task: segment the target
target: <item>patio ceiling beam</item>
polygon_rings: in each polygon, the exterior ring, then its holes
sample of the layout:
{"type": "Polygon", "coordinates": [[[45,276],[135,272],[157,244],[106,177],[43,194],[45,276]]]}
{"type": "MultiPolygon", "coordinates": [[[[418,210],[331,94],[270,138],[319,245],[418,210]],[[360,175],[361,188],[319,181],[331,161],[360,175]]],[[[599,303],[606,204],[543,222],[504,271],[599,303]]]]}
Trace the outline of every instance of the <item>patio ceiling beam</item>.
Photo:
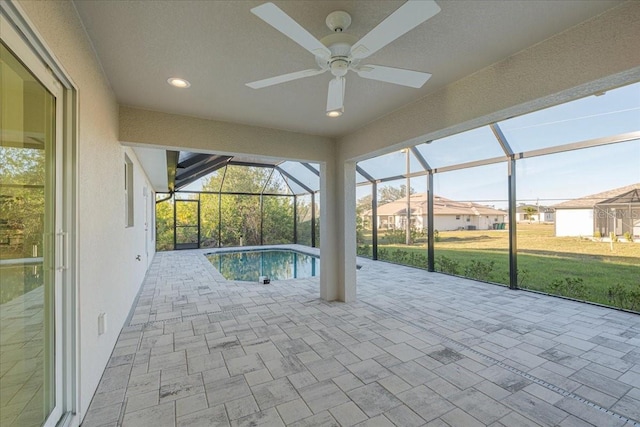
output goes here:
{"type": "Polygon", "coordinates": [[[493,123],[489,126],[501,147],[505,155],[509,157],[514,155],[514,152],[503,133],[501,129],[497,123],[493,123]]]}
{"type": "Polygon", "coordinates": [[[375,182],[380,183],[382,183],[392,181],[409,178],[413,178],[425,176],[429,173],[426,171],[419,171],[417,172],[413,172],[413,173],[397,175],[379,179],[376,179],[375,182]]]}
{"type": "Polygon", "coordinates": [[[262,187],[261,192],[261,194],[264,194],[265,191],[267,186],[269,183],[276,169],[272,168],[270,174],[269,172],[269,176],[262,187]]]}
{"type": "Polygon", "coordinates": [[[308,169],[317,176],[318,176],[319,178],[320,174],[319,170],[318,170],[310,164],[305,162],[301,162],[302,165],[308,169]]]}
{"type": "Polygon", "coordinates": [[[196,153],[191,153],[191,155],[184,160],[178,162],[177,167],[180,169],[186,169],[204,161],[212,157],[217,157],[217,155],[206,154],[196,153]]]}
{"type": "Polygon", "coordinates": [[[250,196],[256,196],[256,197],[261,195],[265,196],[282,197],[288,197],[290,198],[294,196],[293,194],[264,193],[246,192],[222,191],[188,191],[190,190],[183,191],[179,191],[174,192],[180,194],[194,194],[217,195],[227,195],[250,196]]]}
{"type": "Polygon", "coordinates": [[[294,182],[302,188],[309,193],[313,193],[314,191],[300,181],[289,173],[283,169],[279,166],[274,167],[283,175],[288,178],[292,181],[294,182]]]}
{"type": "Polygon", "coordinates": [[[167,170],[168,180],[168,188],[170,192],[174,191],[176,186],[176,182],[177,164],[179,156],[179,151],[166,151],[167,170]]]}
{"type": "Polygon", "coordinates": [[[191,170],[181,173],[176,179],[175,189],[177,190],[217,170],[226,165],[230,157],[226,156],[221,156],[191,170]]]}
{"type": "Polygon", "coordinates": [[[199,164],[198,165],[181,171],[176,175],[176,181],[181,181],[189,178],[195,174],[199,174],[203,171],[208,171],[211,167],[216,166],[222,163],[226,164],[231,157],[225,156],[212,156],[207,160],[203,163],[199,164]]]}
{"type": "Polygon", "coordinates": [[[517,159],[536,157],[546,155],[559,153],[576,150],[613,144],[632,141],[636,140],[640,140],[640,131],[635,131],[606,137],[598,138],[561,145],[553,147],[544,148],[515,154],[517,159]]]}
{"type": "Polygon", "coordinates": [[[374,178],[369,174],[362,168],[360,166],[356,165],[356,171],[371,183],[375,183],[376,181],[376,179],[374,178]]]}
{"type": "MultiPolygon", "coordinates": [[[[411,147],[410,148],[410,149],[413,154],[421,165],[425,171],[431,171],[432,169],[427,161],[424,157],[415,146],[411,147]]],[[[426,143],[430,143],[432,141],[430,141],[426,143]]]]}
{"type": "Polygon", "coordinates": [[[234,160],[231,158],[232,160],[228,161],[229,165],[244,166],[250,167],[267,168],[274,168],[278,165],[271,163],[264,163],[254,162],[240,161],[234,160]]]}
{"type": "Polygon", "coordinates": [[[503,156],[481,160],[464,163],[456,165],[447,166],[439,168],[434,168],[433,171],[435,173],[439,173],[457,170],[487,165],[505,162],[509,159],[503,156]]]}

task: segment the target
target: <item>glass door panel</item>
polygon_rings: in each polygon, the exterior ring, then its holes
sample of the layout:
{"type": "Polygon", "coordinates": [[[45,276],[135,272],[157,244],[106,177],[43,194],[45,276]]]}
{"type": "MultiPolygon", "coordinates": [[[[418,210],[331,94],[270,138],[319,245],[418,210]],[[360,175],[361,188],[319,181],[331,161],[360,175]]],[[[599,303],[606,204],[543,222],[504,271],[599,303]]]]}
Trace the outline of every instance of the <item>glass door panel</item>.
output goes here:
{"type": "Polygon", "coordinates": [[[56,350],[55,293],[56,279],[54,244],[56,219],[55,210],[55,97],[25,67],[4,44],[0,43],[0,297],[0,426],[42,426],[56,406],[56,350]]]}

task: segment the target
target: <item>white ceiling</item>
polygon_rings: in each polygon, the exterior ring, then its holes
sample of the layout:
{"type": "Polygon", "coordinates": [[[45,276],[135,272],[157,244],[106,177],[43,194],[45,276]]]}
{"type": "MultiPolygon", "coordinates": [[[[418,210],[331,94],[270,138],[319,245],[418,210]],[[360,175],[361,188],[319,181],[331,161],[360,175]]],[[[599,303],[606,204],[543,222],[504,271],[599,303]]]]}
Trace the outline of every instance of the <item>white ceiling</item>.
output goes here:
{"type": "MultiPolygon", "coordinates": [[[[329,136],[345,135],[407,104],[617,5],[619,0],[542,0],[481,0],[438,0],[441,12],[371,56],[364,62],[430,72],[434,76],[419,90],[361,78],[351,72],[347,75],[345,113],[335,120],[325,116],[327,85],[332,75],[328,73],[258,90],[248,88],[245,83],[278,75],[315,67],[314,57],[298,45],[252,14],[249,10],[263,1],[76,1],[76,5],[119,103],[153,110],[329,136]],[[182,90],[171,87],[165,81],[171,76],[184,77],[192,83],[191,89],[182,90]]],[[[327,14],[335,10],[344,10],[351,14],[353,22],[348,32],[360,38],[401,5],[404,1],[273,1],[318,39],[330,33],[325,24],[327,14]]]]}

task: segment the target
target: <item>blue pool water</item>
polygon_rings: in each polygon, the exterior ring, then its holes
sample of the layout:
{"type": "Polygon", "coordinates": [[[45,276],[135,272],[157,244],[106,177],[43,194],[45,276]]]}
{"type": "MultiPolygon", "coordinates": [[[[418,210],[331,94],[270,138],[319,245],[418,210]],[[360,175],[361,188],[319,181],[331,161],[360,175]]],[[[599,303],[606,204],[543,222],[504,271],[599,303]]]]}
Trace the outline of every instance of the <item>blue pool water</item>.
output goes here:
{"type": "Polygon", "coordinates": [[[320,258],[290,250],[257,250],[248,251],[208,254],[207,257],[212,264],[227,280],[258,281],[259,276],[266,276],[273,280],[281,280],[312,277],[319,275],[320,258]]]}

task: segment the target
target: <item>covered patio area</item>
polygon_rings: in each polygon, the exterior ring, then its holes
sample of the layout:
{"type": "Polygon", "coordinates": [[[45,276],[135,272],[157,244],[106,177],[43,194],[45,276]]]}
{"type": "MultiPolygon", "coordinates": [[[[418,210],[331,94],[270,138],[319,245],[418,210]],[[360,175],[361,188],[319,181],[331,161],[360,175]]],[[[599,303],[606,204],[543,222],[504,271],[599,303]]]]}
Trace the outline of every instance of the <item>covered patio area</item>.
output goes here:
{"type": "Polygon", "coordinates": [[[204,250],[157,253],[115,347],[82,426],[211,426],[215,425],[378,426],[476,426],[583,425],[616,426],[640,424],[640,317],[633,314],[524,291],[513,291],[498,286],[387,263],[358,259],[358,302],[347,303],[321,301],[317,278],[275,281],[270,284],[226,281],[204,256],[204,250]]]}

